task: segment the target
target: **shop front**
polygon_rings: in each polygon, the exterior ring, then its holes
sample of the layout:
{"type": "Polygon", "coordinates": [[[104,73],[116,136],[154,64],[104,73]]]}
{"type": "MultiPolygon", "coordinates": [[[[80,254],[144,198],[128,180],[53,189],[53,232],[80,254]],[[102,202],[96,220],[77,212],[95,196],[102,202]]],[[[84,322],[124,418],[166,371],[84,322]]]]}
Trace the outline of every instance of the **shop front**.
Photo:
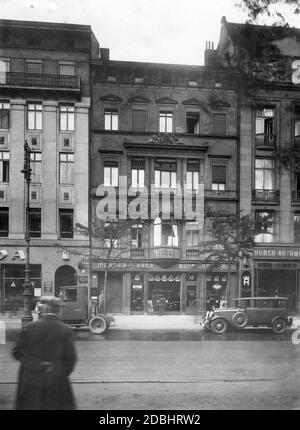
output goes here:
{"type": "MultiPolygon", "coordinates": [[[[213,297],[217,307],[226,306],[228,298],[236,293],[229,293],[230,288],[236,289],[236,280],[232,275],[232,284],[228,287],[228,276],[224,271],[208,273],[202,263],[177,263],[163,270],[157,263],[140,263],[129,261],[116,264],[108,269],[107,280],[107,293],[106,302],[108,312],[115,313],[138,314],[198,314],[205,311],[207,301],[213,297]]],[[[91,292],[93,296],[99,296],[104,290],[104,276],[103,263],[93,262],[92,267],[92,285],[91,292]]]]}
{"type": "Polygon", "coordinates": [[[288,298],[288,308],[290,312],[294,314],[299,313],[300,309],[299,283],[300,265],[300,248],[284,247],[265,247],[263,248],[258,248],[254,250],[254,281],[253,294],[259,296],[282,296],[288,298]]]}

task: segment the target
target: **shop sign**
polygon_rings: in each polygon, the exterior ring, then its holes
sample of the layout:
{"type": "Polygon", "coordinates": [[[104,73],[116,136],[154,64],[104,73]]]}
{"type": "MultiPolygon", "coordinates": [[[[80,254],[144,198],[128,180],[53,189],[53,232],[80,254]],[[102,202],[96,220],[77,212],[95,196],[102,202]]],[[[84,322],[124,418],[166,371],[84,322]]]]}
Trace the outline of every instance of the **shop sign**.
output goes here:
{"type": "Polygon", "coordinates": [[[242,287],[245,289],[247,289],[251,288],[251,272],[249,271],[244,271],[242,274],[242,287]]]}
{"type": "Polygon", "coordinates": [[[26,259],[25,258],[25,254],[23,250],[18,250],[14,251],[14,252],[12,256],[12,260],[18,259],[18,258],[22,260],[26,259]]]}
{"type": "Polygon", "coordinates": [[[88,276],[80,276],[78,277],[79,283],[87,283],[88,281],[88,276]]]}
{"type": "Polygon", "coordinates": [[[258,248],[254,249],[253,254],[253,258],[261,258],[266,259],[264,258],[281,259],[299,259],[300,257],[300,248],[277,247],[264,247],[262,248],[258,248]]]}

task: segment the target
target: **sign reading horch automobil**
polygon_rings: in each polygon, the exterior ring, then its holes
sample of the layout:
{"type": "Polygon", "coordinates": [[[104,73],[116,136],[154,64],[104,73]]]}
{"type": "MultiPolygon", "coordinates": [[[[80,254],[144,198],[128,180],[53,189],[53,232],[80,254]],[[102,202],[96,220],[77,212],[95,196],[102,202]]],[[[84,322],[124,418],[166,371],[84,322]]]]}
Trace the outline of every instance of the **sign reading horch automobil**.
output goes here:
{"type": "Polygon", "coordinates": [[[300,257],[300,248],[275,247],[265,247],[261,248],[258,248],[254,249],[253,253],[253,257],[256,258],[270,258],[275,259],[273,258],[284,259],[299,259],[300,257]]]}

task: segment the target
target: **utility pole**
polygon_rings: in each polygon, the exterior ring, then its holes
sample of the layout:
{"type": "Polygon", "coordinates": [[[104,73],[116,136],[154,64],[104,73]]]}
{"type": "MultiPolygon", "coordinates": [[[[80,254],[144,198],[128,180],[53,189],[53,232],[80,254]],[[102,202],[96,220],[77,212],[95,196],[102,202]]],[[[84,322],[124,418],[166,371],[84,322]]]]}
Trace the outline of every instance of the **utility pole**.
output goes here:
{"type": "Polygon", "coordinates": [[[30,190],[31,174],[32,170],[30,167],[30,157],[31,153],[30,148],[26,140],[24,146],[24,169],[20,172],[24,174],[26,185],[25,209],[26,207],[25,214],[26,221],[25,230],[26,252],[25,279],[23,285],[23,304],[24,310],[22,318],[22,327],[26,326],[30,322],[33,320],[32,313],[32,296],[33,298],[32,284],[30,280],[30,227],[29,223],[30,207],[30,190]]]}

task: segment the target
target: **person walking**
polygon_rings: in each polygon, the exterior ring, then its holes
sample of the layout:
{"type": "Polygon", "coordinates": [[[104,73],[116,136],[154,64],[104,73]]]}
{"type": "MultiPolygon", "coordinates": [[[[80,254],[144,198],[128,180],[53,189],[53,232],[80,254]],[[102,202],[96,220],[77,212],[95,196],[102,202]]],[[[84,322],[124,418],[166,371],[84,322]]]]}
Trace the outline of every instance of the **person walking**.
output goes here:
{"type": "Polygon", "coordinates": [[[14,358],[21,363],[19,371],[16,401],[16,410],[71,410],[76,409],[75,400],[69,380],[69,376],[73,370],[76,362],[76,354],[72,338],[72,329],[63,322],[59,320],[63,303],[58,297],[42,297],[40,301],[40,320],[30,323],[23,329],[15,346],[12,352],[14,358]]]}

